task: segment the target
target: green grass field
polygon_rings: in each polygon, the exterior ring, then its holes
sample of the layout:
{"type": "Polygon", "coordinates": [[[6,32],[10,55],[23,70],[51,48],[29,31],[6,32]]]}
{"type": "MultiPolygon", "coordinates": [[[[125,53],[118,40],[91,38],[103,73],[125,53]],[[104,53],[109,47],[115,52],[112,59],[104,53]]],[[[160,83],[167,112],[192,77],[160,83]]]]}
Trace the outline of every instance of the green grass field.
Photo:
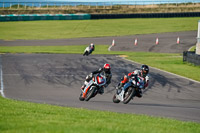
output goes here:
{"type": "Polygon", "coordinates": [[[197,30],[198,23],[199,17],[192,17],[188,18],[163,18],[129,19],[113,19],[89,20],[85,20],[51,21],[30,21],[8,22],[0,22],[0,39],[8,40],[25,39],[27,40],[32,39],[40,40],[41,39],[57,39],[70,38],[91,37],[114,36],[119,36],[139,34],[161,33],[166,32],[189,31],[193,30],[197,30]]]}
{"type": "Polygon", "coordinates": [[[196,49],[196,45],[192,47],[191,46],[190,51],[195,51],[196,49]]]}
{"type": "Polygon", "coordinates": [[[112,133],[172,133],[200,133],[200,124],[192,122],[184,122],[171,119],[164,118],[154,117],[143,115],[128,114],[116,113],[104,111],[94,111],[85,109],[77,108],[62,107],[44,104],[39,104],[5,99],[0,96],[0,132],[3,133],[50,133],[112,133]]]}
{"type": "MultiPolygon", "coordinates": [[[[36,133],[41,132],[77,133],[112,133],[137,133],[141,132],[144,133],[167,133],[171,132],[176,133],[200,133],[200,123],[179,121],[177,120],[143,115],[127,114],[117,113],[102,111],[94,111],[85,109],[77,108],[62,107],[50,105],[25,102],[7,99],[0,97],[0,133],[6,133],[17,132],[21,133],[34,132],[36,133]]],[[[67,21],[45,21],[23,22],[0,22],[0,39],[8,40],[23,39],[51,39],[68,38],[85,37],[108,36],[117,36],[137,34],[159,33],[164,32],[186,31],[195,30],[197,29],[197,23],[200,18],[196,17],[197,18],[177,18],[155,19],[124,19],[102,20],[67,21]]],[[[182,54],[174,54],[135,52],[124,52],[108,51],[108,45],[96,45],[96,49],[93,54],[106,54],[127,55],[127,58],[134,61],[142,63],[181,75],[200,81],[200,67],[195,66],[187,63],[182,63],[182,54]]],[[[26,46],[0,47],[0,53],[73,53],[82,54],[86,46],[87,45],[79,45],[75,46],[26,46]]]]}

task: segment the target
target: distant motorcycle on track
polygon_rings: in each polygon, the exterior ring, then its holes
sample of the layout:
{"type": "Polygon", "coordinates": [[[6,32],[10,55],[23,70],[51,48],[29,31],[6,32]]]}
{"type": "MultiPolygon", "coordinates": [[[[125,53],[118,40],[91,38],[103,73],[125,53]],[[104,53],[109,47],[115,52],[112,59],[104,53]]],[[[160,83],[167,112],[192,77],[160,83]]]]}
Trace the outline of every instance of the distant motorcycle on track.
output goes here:
{"type": "Polygon", "coordinates": [[[94,51],[95,47],[93,43],[92,43],[87,47],[86,47],[84,51],[83,56],[88,56],[89,55],[94,51]]]}

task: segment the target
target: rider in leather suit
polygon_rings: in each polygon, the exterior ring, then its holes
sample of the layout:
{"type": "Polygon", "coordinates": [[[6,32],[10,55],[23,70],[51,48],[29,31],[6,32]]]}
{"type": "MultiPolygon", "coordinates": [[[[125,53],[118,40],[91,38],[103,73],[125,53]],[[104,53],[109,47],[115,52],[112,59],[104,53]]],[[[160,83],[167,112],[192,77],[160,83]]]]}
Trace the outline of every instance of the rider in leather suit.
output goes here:
{"type": "Polygon", "coordinates": [[[119,84],[117,88],[119,90],[121,90],[121,86],[122,88],[126,82],[127,83],[128,82],[130,78],[135,77],[136,81],[137,82],[138,82],[138,78],[144,83],[144,87],[142,88],[137,88],[139,89],[138,92],[137,96],[140,98],[141,96],[142,98],[142,90],[140,89],[144,89],[148,86],[149,82],[149,73],[148,75],[149,71],[149,67],[147,65],[143,65],[142,64],[141,69],[137,69],[134,71],[127,74],[129,75],[125,75],[119,84]]]}
{"type": "Polygon", "coordinates": [[[85,81],[83,86],[81,87],[82,91],[88,83],[92,78],[94,74],[96,74],[100,73],[100,74],[105,76],[106,78],[106,84],[100,89],[99,93],[102,94],[104,93],[104,87],[107,87],[111,82],[112,75],[111,70],[111,68],[109,64],[104,64],[104,67],[102,68],[97,69],[99,70],[94,71],[90,74],[86,76],[86,81],[85,81]]]}
{"type": "Polygon", "coordinates": [[[90,53],[92,53],[95,49],[95,47],[93,43],[91,43],[89,47],[90,49],[90,53]]]}

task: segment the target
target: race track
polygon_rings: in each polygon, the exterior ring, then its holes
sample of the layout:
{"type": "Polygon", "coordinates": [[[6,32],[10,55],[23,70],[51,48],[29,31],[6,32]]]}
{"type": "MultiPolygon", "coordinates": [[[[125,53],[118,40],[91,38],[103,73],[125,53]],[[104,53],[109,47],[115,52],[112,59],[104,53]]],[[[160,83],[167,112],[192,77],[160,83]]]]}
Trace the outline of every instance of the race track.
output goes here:
{"type": "MultiPolygon", "coordinates": [[[[4,93],[5,97],[15,99],[40,103],[45,103],[63,106],[82,108],[86,108],[96,110],[102,110],[125,113],[132,113],[174,118],[179,120],[200,122],[200,88],[199,90],[200,83],[152,68],[150,68],[150,84],[148,88],[145,92],[142,98],[136,98],[128,104],[125,105],[121,103],[117,104],[112,102],[112,98],[115,91],[114,88],[119,81],[121,77],[136,68],[140,67],[140,64],[134,63],[123,59],[114,55],[92,55],[87,57],[77,54],[2,54],[0,57],[3,75],[4,93]],[[103,95],[99,95],[87,102],[83,101],[79,101],[80,88],[84,81],[86,75],[102,66],[105,63],[110,63],[112,68],[112,75],[113,73],[112,83],[105,89],[105,93],[103,95]]],[[[124,48],[124,51],[128,47],[133,47],[135,46],[126,45],[124,38],[123,44],[118,43],[113,49],[124,48]]],[[[180,44],[181,48],[175,50],[175,52],[183,52],[180,50],[187,49],[191,44],[180,44]]],[[[20,45],[19,41],[23,42],[23,40],[19,40],[17,41],[10,41],[7,43],[15,43],[15,45],[20,45]]],[[[190,32],[183,32],[182,34],[191,33],[188,35],[196,36],[195,31],[190,32]]],[[[5,45],[5,41],[0,41],[0,45],[5,45]]],[[[170,48],[174,50],[174,48],[166,46],[166,50],[170,50],[170,48]]],[[[70,40],[75,40],[70,38],[67,42],[73,44],[70,40]]],[[[81,41],[78,38],[74,45],[81,41]]],[[[142,35],[149,37],[155,35],[142,35]]],[[[100,40],[107,40],[102,38],[96,38],[100,40]]],[[[170,37],[171,33],[165,33],[170,37]]],[[[189,39],[194,41],[193,36],[189,39]]],[[[158,50],[156,46],[153,50],[158,50]]],[[[33,41],[29,42],[34,45],[33,41]]],[[[164,34],[159,35],[164,37],[164,34]]],[[[124,37],[120,37],[115,40],[119,39],[124,37]]],[[[91,40],[87,39],[88,43],[91,40]]],[[[145,43],[144,43],[144,45],[150,45],[145,43]]],[[[143,49],[141,45],[141,52],[143,49]]],[[[162,52],[162,48],[161,50],[157,52],[162,52]]],[[[162,46],[162,43],[158,44],[162,46]]],[[[154,45],[148,47],[150,48],[154,45]]],[[[34,41],[39,42],[41,41],[34,41]]]]}

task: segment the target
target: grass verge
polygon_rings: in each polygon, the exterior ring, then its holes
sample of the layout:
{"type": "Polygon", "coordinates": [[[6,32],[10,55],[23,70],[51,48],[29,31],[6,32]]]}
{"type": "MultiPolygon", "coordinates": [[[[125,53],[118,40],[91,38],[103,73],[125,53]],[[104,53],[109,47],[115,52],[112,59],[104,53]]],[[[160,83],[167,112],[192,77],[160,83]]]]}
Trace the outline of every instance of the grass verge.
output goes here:
{"type": "Polygon", "coordinates": [[[171,32],[186,31],[197,30],[198,21],[200,17],[192,17],[188,18],[153,18],[131,19],[112,19],[90,20],[66,20],[60,21],[62,20],[56,21],[30,21],[8,22],[0,22],[0,39],[7,40],[12,40],[21,39],[29,40],[56,39],[71,38],[92,37],[116,36],[134,35],[137,34],[163,33],[166,32],[171,32]]]}
{"type": "Polygon", "coordinates": [[[193,46],[189,49],[191,51],[195,51],[196,50],[196,46],[197,45],[193,46]]]}
{"type": "MultiPolygon", "coordinates": [[[[200,74],[199,76],[200,71],[200,67],[187,63],[185,63],[181,60],[183,60],[182,54],[172,54],[162,53],[142,52],[136,52],[116,51],[108,51],[108,45],[96,45],[96,50],[92,53],[95,54],[110,54],[121,55],[125,55],[129,56],[127,58],[134,61],[144,64],[144,63],[150,66],[154,67],[171,72],[182,76],[190,78],[195,80],[200,81],[200,74]]],[[[87,45],[78,45],[74,46],[11,46],[13,47],[1,46],[0,49],[0,53],[69,53],[82,54],[84,50],[87,45]]]]}
{"type": "Polygon", "coordinates": [[[24,133],[31,132],[35,132],[62,133],[66,132],[67,133],[101,133],[128,133],[132,132],[137,133],[167,133],[171,132],[176,133],[200,133],[200,124],[192,122],[184,122],[176,120],[164,118],[154,117],[144,115],[124,114],[104,111],[93,111],[85,109],[77,108],[62,107],[50,105],[42,104],[31,103],[6,99],[0,97],[0,129],[1,133],[7,132],[5,133],[17,132],[24,133]]]}

